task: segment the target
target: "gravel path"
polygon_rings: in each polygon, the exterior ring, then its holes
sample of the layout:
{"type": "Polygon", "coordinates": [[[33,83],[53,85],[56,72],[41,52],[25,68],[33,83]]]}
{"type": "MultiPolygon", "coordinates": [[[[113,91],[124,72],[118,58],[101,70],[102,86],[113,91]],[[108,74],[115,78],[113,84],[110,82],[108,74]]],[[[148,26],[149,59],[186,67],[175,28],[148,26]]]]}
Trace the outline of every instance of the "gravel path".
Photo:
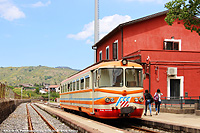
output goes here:
{"type": "MultiPolygon", "coordinates": [[[[26,103],[21,103],[16,109],[9,117],[0,124],[0,133],[21,133],[26,132],[28,133],[27,113],[26,107],[26,103]]],[[[35,132],[44,133],[48,132],[52,132],[50,129],[42,119],[32,107],[28,103],[28,107],[31,118],[32,123],[34,131],[35,132]]],[[[62,133],[71,132],[75,133],[78,131],[69,128],[68,126],[58,120],[47,113],[36,106],[32,104],[43,116],[56,130],[62,133]]]]}

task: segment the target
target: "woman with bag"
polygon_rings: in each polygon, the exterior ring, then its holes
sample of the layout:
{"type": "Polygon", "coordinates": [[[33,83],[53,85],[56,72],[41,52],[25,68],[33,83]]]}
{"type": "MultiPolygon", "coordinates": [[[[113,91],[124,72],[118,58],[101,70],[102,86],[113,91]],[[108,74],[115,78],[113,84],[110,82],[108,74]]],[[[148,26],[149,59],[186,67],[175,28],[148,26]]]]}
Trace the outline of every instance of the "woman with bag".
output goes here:
{"type": "Polygon", "coordinates": [[[153,101],[152,95],[147,91],[149,90],[145,90],[144,97],[145,95],[145,111],[144,115],[146,116],[147,112],[147,106],[149,105],[150,116],[152,116],[152,115],[151,111],[152,112],[151,108],[151,104],[153,101]]]}
{"type": "Polygon", "coordinates": [[[157,89],[157,91],[154,95],[155,107],[156,111],[156,115],[158,115],[160,111],[161,97],[161,95],[163,95],[160,91],[160,89],[157,89]]]}

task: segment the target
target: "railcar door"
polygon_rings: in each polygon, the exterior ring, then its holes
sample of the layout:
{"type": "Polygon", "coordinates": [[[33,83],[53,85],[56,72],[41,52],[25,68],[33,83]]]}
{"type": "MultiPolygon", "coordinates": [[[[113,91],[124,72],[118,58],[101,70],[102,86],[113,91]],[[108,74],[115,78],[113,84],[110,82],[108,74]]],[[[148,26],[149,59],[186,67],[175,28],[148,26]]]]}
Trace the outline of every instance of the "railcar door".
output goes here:
{"type": "Polygon", "coordinates": [[[92,74],[91,78],[92,76],[92,110],[91,114],[94,114],[94,105],[95,91],[94,90],[97,85],[97,70],[93,70],[95,71],[91,71],[91,76],[92,74]]]}

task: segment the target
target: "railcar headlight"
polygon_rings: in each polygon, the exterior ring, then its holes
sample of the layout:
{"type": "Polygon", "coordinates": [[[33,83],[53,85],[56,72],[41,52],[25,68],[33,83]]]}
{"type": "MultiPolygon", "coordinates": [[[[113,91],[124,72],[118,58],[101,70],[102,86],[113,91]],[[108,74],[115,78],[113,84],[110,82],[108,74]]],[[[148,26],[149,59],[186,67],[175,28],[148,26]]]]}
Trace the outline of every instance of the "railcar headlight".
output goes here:
{"type": "Polygon", "coordinates": [[[122,62],[123,65],[126,65],[128,63],[127,59],[123,59],[122,62]]]}
{"type": "Polygon", "coordinates": [[[143,96],[142,98],[141,96],[139,99],[140,102],[143,102],[144,100],[143,96]]]}
{"type": "Polygon", "coordinates": [[[106,99],[105,97],[105,102],[107,102],[107,103],[111,101],[111,99],[107,97],[106,99]]]}
{"type": "Polygon", "coordinates": [[[138,102],[138,98],[135,98],[135,102],[138,102]]]}
{"type": "Polygon", "coordinates": [[[111,98],[110,101],[113,102],[114,102],[114,98],[111,98]]]}

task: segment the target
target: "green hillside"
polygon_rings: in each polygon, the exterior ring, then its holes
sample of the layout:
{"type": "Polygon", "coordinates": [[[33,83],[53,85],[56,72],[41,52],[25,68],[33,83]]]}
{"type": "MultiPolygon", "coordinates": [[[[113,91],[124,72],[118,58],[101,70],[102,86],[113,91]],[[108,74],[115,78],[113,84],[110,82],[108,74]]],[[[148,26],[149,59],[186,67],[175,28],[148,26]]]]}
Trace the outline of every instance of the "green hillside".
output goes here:
{"type": "Polygon", "coordinates": [[[54,84],[58,84],[65,79],[71,75],[77,72],[77,70],[74,70],[67,67],[59,67],[55,68],[43,66],[30,66],[28,67],[0,67],[0,82],[4,83],[7,82],[7,84],[12,86],[16,86],[20,84],[31,84],[36,85],[34,84],[42,85],[42,83],[54,84]]]}

